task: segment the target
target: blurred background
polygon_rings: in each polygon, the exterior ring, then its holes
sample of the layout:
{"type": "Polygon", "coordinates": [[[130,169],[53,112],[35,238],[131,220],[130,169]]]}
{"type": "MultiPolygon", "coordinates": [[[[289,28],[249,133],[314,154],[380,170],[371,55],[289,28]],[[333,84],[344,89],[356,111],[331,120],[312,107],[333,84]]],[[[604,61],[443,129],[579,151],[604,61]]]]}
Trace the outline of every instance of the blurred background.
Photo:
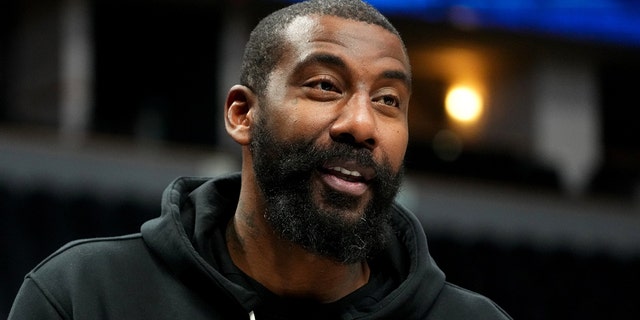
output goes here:
{"type": "MultiPolygon", "coordinates": [[[[406,160],[407,178],[399,200],[416,212],[426,231],[434,257],[450,281],[491,297],[516,319],[636,319],[640,313],[640,132],[637,118],[640,66],[640,3],[633,0],[483,0],[437,0],[369,1],[391,19],[406,40],[414,70],[414,90],[410,110],[411,140],[406,160]]],[[[0,306],[0,316],[6,316],[25,273],[60,246],[73,239],[137,232],[142,222],[158,215],[162,190],[174,178],[187,175],[212,176],[239,169],[239,149],[224,133],[222,108],[227,89],[238,81],[238,70],[245,41],[257,20],[288,2],[272,0],[3,0],[0,4],[0,306]]]]}

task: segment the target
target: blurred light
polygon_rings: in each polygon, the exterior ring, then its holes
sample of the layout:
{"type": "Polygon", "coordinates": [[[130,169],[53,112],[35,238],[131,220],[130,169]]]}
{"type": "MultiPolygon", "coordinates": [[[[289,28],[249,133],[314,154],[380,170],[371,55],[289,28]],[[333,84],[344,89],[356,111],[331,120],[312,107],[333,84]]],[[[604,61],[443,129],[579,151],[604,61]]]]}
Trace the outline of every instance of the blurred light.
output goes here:
{"type": "Polygon", "coordinates": [[[469,87],[459,86],[451,88],[447,94],[445,101],[445,105],[447,113],[451,118],[463,122],[474,122],[481,116],[483,105],[482,98],[478,92],[478,91],[469,87]]]}

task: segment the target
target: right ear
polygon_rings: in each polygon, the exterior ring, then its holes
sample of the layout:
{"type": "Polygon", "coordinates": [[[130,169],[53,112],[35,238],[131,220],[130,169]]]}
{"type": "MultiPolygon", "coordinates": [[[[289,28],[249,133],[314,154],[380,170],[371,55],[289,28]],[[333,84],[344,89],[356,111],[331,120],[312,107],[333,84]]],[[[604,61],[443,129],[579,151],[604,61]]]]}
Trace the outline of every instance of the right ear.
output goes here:
{"type": "Polygon", "coordinates": [[[229,91],[226,98],[224,115],[226,131],[231,137],[234,140],[241,145],[248,145],[250,141],[250,130],[253,120],[257,101],[256,96],[250,88],[242,85],[234,85],[229,91]]]}

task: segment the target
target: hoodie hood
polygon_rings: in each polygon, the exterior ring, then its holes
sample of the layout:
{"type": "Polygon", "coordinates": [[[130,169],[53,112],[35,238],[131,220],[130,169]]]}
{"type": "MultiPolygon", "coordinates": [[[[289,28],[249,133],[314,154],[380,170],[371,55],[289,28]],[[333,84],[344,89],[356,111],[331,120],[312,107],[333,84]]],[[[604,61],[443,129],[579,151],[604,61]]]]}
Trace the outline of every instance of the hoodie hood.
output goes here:
{"type": "MultiPolygon", "coordinates": [[[[240,189],[240,173],[214,179],[192,178],[179,178],[169,185],[163,195],[161,216],[145,223],[141,229],[142,237],[152,253],[164,263],[174,275],[204,295],[209,296],[216,292],[234,301],[249,315],[259,308],[261,301],[257,294],[229,280],[218,270],[216,265],[203,257],[203,253],[210,249],[211,237],[224,228],[235,211],[240,189]]],[[[444,274],[437,266],[429,254],[425,235],[421,225],[414,215],[395,202],[392,207],[392,223],[395,235],[387,249],[374,258],[376,262],[381,264],[398,279],[399,285],[378,302],[363,309],[349,309],[343,314],[342,319],[359,319],[392,318],[400,319],[425,318],[445,284],[444,274]]],[[[255,311],[255,319],[260,319],[260,311],[255,311]]]]}

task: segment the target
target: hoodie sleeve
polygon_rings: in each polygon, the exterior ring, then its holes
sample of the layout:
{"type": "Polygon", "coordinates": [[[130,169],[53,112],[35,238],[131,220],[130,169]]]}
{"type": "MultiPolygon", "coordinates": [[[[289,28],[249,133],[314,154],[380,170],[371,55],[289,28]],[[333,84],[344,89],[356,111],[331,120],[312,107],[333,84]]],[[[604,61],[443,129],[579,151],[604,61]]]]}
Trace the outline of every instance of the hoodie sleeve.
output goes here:
{"type": "Polygon", "coordinates": [[[15,299],[7,320],[38,319],[46,320],[53,319],[66,319],[62,317],[54,305],[36,283],[36,282],[28,276],[23,283],[15,299]]]}

